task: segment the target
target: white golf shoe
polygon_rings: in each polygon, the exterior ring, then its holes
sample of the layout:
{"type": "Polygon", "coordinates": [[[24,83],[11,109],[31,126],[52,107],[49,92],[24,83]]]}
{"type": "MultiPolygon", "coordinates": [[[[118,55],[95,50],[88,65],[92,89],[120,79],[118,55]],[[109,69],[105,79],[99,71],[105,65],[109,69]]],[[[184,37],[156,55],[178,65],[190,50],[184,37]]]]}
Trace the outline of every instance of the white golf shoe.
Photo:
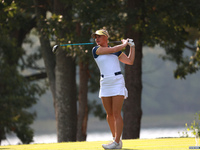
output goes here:
{"type": "Polygon", "coordinates": [[[121,139],[119,143],[116,143],[115,141],[111,143],[107,144],[103,144],[102,147],[105,149],[122,149],[122,142],[121,139]]]}

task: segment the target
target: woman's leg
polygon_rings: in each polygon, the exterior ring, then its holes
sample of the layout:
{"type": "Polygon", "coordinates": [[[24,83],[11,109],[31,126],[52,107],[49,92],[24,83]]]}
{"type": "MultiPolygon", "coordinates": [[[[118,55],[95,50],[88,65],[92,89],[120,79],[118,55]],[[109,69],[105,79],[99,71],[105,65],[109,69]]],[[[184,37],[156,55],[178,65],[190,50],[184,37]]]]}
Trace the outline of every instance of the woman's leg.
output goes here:
{"type": "Polygon", "coordinates": [[[102,97],[101,100],[102,98],[102,102],[104,107],[107,114],[107,121],[109,125],[111,132],[114,138],[115,136],[115,126],[113,112],[112,101],[112,97],[102,97]]]}
{"type": "Polygon", "coordinates": [[[120,140],[120,139],[123,129],[123,120],[121,115],[121,111],[123,104],[124,100],[124,96],[119,95],[117,96],[113,96],[112,99],[112,108],[114,119],[115,123],[114,121],[115,127],[114,126],[115,130],[115,140],[118,144],[120,140]]]}

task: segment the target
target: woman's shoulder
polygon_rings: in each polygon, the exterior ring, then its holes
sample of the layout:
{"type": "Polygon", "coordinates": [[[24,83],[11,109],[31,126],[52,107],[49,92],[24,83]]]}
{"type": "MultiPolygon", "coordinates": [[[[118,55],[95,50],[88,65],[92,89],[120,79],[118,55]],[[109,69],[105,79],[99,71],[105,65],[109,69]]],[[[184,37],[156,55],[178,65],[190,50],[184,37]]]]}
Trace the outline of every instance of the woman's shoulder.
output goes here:
{"type": "Polygon", "coordinates": [[[96,45],[98,46],[94,46],[92,50],[96,50],[101,46],[96,45]]]}
{"type": "Polygon", "coordinates": [[[94,58],[97,58],[98,56],[96,53],[96,52],[100,46],[95,46],[94,48],[93,46],[92,53],[94,58]]]}

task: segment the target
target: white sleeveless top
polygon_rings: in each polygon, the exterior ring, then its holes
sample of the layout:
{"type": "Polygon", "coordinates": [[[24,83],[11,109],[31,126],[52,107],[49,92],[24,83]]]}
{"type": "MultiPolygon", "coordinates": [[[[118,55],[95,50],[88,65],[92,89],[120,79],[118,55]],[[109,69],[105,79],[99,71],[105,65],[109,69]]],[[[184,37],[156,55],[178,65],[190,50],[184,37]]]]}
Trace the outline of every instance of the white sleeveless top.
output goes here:
{"type": "Polygon", "coordinates": [[[100,71],[101,75],[103,75],[100,80],[100,86],[99,97],[107,97],[119,95],[123,95],[125,98],[125,100],[128,96],[128,92],[125,86],[125,83],[124,78],[122,74],[116,75],[115,74],[116,72],[120,72],[121,71],[120,64],[118,57],[123,53],[120,51],[116,53],[101,55],[97,55],[96,52],[100,47],[101,46],[96,46],[92,49],[92,53],[95,60],[97,64],[100,71]]]}
{"type": "Polygon", "coordinates": [[[96,52],[101,47],[99,46],[95,46],[92,51],[93,55],[94,58],[97,64],[100,71],[101,75],[104,75],[104,77],[114,76],[116,72],[120,72],[121,71],[120,64],[118,58],[123,53],[120,51],[116,53],[101,55],[97,55],[96,52]]]}

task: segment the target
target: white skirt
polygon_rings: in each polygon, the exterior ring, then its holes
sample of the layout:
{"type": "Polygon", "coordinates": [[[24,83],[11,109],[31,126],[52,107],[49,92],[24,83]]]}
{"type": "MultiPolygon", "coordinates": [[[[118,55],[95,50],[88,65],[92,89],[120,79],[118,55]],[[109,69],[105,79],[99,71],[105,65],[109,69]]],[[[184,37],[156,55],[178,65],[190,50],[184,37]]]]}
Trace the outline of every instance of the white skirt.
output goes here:
{"type": "Polygon", "coordinates": [[[128,96],[128,92],[125,86],[125,83],[123,75],[121,73],[121,75],[105,77],[103,78],[101,77],[100,81],[100,85],[99,98],[104,97],[108,97],[112,96],[123,95],[125,100],[128,96]]]}

